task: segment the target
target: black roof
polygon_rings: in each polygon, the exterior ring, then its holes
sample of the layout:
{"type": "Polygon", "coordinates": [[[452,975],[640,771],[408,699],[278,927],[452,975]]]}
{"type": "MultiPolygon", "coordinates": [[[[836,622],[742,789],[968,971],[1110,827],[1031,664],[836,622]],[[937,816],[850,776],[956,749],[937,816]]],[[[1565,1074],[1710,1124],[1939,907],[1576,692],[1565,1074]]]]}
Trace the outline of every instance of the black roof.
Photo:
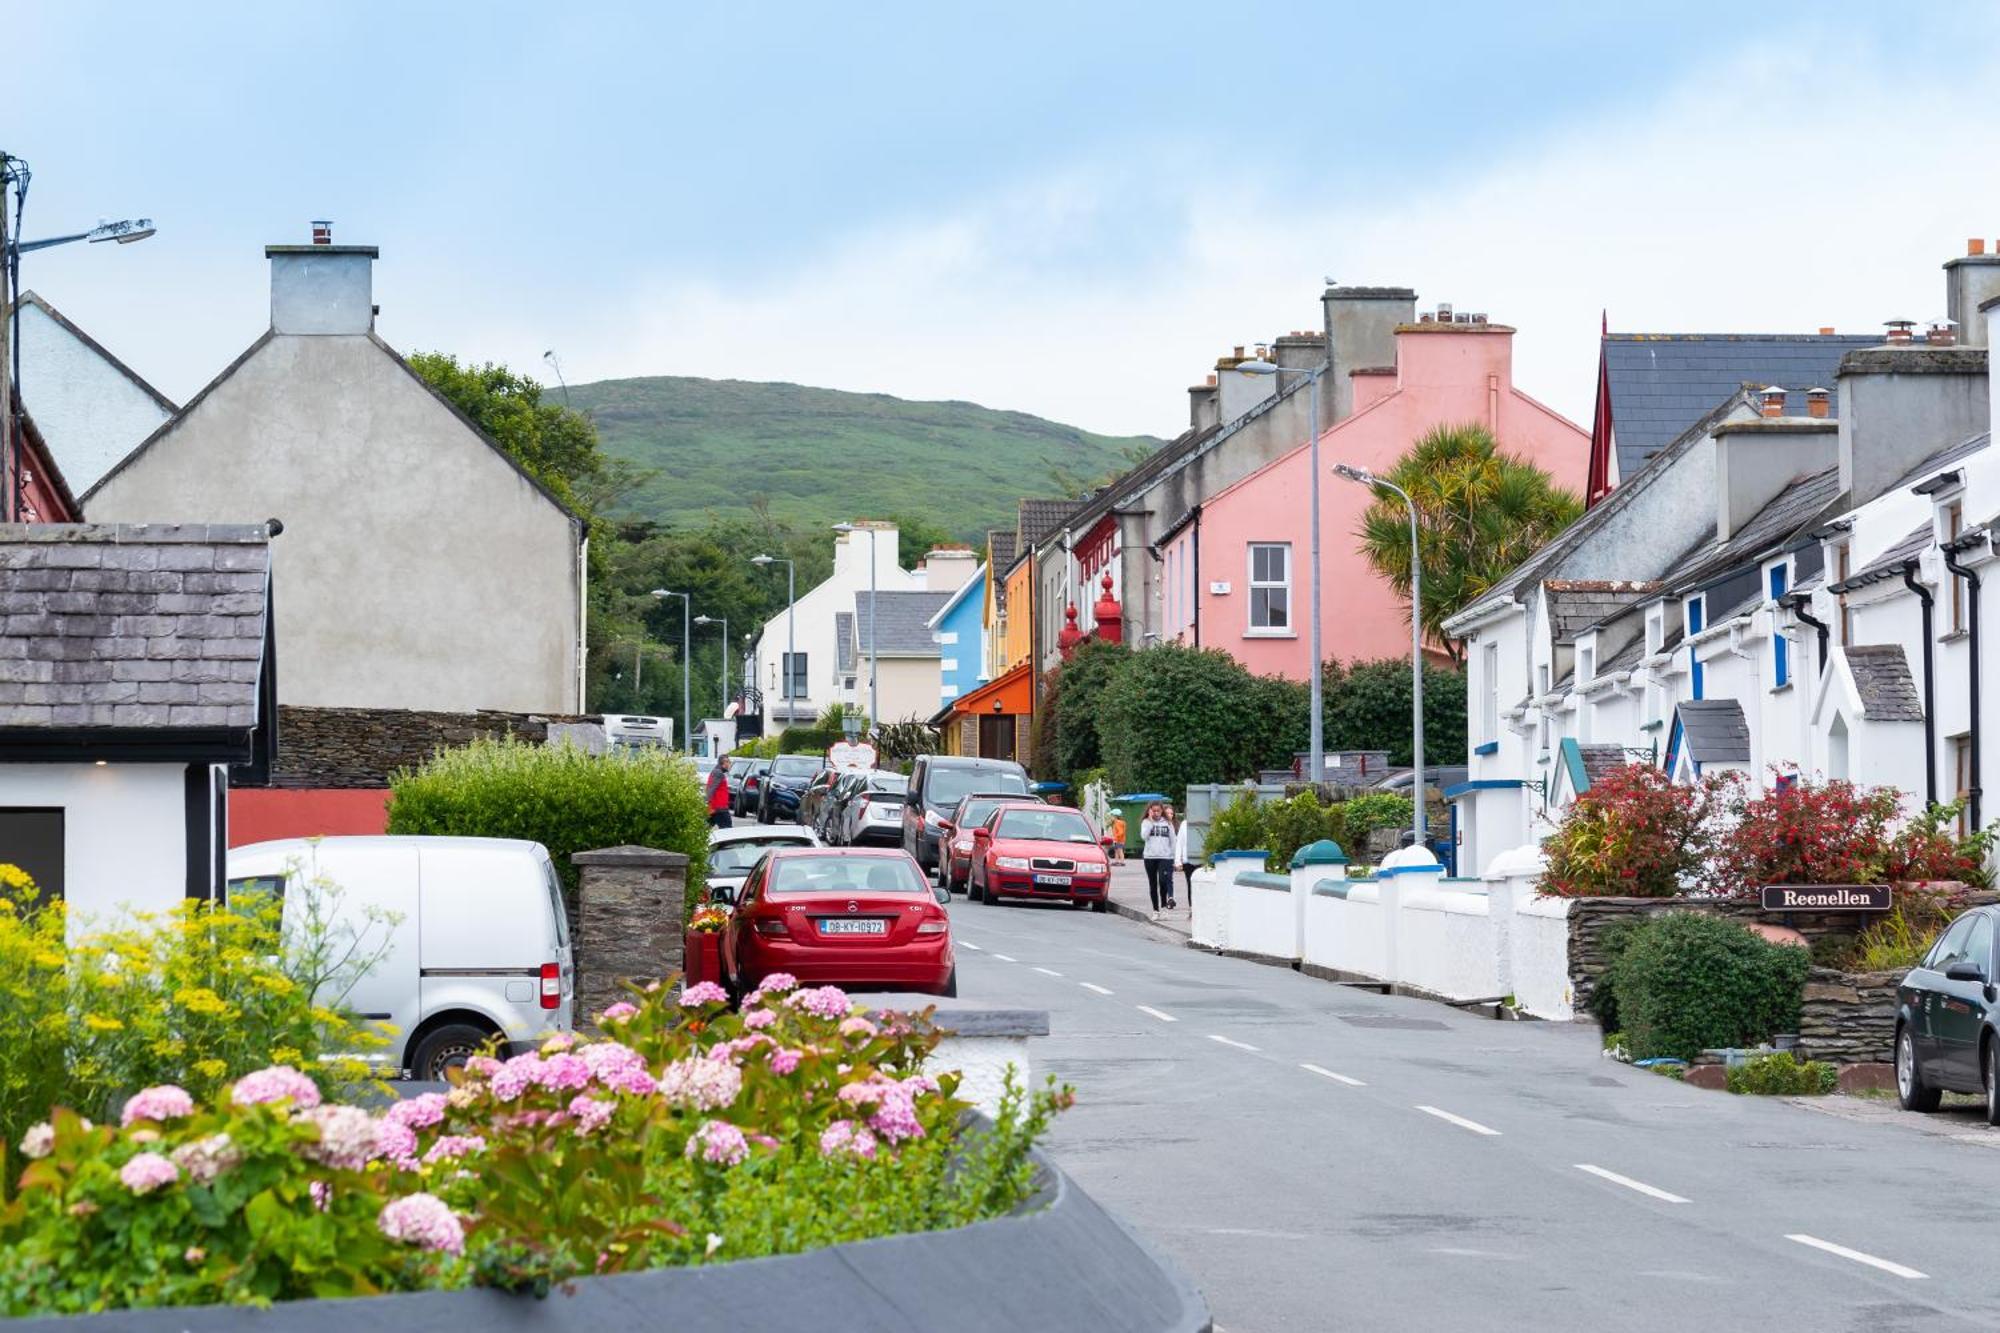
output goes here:
{"type": "Polygon", "coordinates": [[[1849,645],[1844,651],[1866,717],[1871,720],[1892,721],[1923,721],[1923,709],[1903,646],[1899,644],[1881,645],[1849,645]]]}
{"type": "Polygon", "coordinates": [[[1875,335],[1665,334],[1620,333],[1603,336],[1602,355],[1610,389],[1612,419],[1621,481],[1629,480],[1655,454],[1665,448],[1718,403],[1748,383],[1759,389],[1774,384],[1788,389],[1787,415],[1806,415],[1805,390],[1815,387],[1833,389],[1842,356],[1851,350],[1881,345],[1875,335]]]}
{"type": "Polygon", "coordinates": [[[1837,593],[1847,592],[1900,575],[1903,565],[1920,555],[1933,543],[1934,527],[1931,521],[1925,521],[1863,568],[1846,579],[1831,585],[1830,591],[1837,593]]]}
{"type": "Polygon", "coordinates": [[[1743,709],[1739,699],[1684,700],[1677,707],[1677,715],[1687,753],[1698,764],[1721,763],[1748,763],[1750,759],[1750,737],[1743,709]]]}

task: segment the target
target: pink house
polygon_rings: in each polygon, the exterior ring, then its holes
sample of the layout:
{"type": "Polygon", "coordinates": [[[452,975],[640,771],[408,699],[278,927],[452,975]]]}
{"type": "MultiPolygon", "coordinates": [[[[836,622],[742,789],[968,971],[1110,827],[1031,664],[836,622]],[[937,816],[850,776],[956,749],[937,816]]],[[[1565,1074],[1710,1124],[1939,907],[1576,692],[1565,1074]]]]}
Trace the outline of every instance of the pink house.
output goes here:
{"type": "MultiPolygon", "coordinates": [[[[1533,462],[1579,495],[1587,477],[1589,433],[1515,388],[1512,378],[1512,327],[1452,317],[1448,308],[1395,330],[1395,366],[1351,370],[1354,410],[1321,436],[1322,636],[1326,657],[1346,661],[1408,656],[1407,605],[1371,570],[1354,537],[1371,496],[1367,488],[1331,475],[1335,462],[1387,472],[1423,433],[1441,424],[1478,423],[1490,428],[1506,451],[1533,462]]],[[[1203,647],[1223,648],[1255,672],[1307,679],[1310,667],[1308,448],[1300,447],[1211,496],[1188,512],[1161,542],[1163,637],[1203,647]]]]}

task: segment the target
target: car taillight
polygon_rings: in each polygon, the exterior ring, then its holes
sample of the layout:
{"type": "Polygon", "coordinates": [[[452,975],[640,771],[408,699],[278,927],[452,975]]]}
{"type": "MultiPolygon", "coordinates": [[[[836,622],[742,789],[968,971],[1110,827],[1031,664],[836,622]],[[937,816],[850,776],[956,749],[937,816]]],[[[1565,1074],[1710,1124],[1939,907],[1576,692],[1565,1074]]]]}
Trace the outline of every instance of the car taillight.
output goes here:
{"type": "Polygon", "coordinates": [[[789,932],[782,918],[760,916],[753,919],[754,930],[760,935],[769,936],[788,936],[789,932]]]}
{"type": "Polygon", "coordinates": [[[917,931],[917,935],[936,935],[945,933],[948,928],[948,922],[943,919],[931,919],[920,922],[917,931]]]}
{"type": "Polygon", "coordinates": [[[541,964],[540,973],[540,990],[539,1001],[541,1009],[550,1010],[559,1008],[561,999],[561,981],[560,964],[553,962],[541,964]]]}

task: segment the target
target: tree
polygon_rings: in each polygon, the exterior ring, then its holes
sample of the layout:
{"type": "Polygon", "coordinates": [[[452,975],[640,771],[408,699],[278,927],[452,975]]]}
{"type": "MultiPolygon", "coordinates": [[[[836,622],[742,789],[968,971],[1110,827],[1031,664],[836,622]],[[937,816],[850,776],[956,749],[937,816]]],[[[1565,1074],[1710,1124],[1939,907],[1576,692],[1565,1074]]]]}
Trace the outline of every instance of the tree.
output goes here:
{"type": "Polygon", "coordinates": [[[586,414],[542,400],[543,385],[498,363],[462,364],[450,353],[430,352],[412,354],[408,361],[415,372],[470,419],[524,469],[572,509],[588,519],[616,498],[617,483],[635,480],[628,468],[613,468],[601,450],[595,426],[586,414]]]}
{"type": "MultiPolygon", "coordinates": [[[[1407,660],[1387,659],[1357,663],[1345,668],[1329,662],[1323,681],[1325,745],[1328,750],[1387,750],[1390,764],[1401,766],[1412,764],[1412,674],[1407,660]]],[[[1426,664],[1424,672],[1426,766],[1465,764],[1467,725],[1464,674],[1426,664]]]]}
{"type": "Polygon", "coordinates": [[[1055,672],[1054,691],[1044,701],[1054,701],[1051,776],[1073,784],[1076,775],[1104,764],[1099,727],[1104,691],[1133,653],[1126,644],[1091,638],[1078,645],[1070,659],[1055,672]]]}
{"type": "MultiPolygon", "coordinates": [[[[1582,513],[1580,500],[1535,466],[1502,451],[1494,436],[1481,425],[1438,426],[1422,437],[1385,477],[1409,493],[1418,513],[1422,582],[1422,627],[1427,637],[1442,645],[1454,664],[1460,662],[1461,644],[1445,635],[1444,622],[1482,595],[1582,513]]],[[[1408,510],[1401,498],[1383,490],[1365,513],[1357,535],[1372,566],[1406,601],[1410,596],[1411,554],[1408,510]]]]}
{"type": "Polygon", "coordinates": [[[1282,709],[1303,714],[1304,687],[1291,682],[1272,683],[1254,676],[1221,650],[1162,644],[1133,655],[1103,688],[1098,714],[1098,736],[1110,783],[1118,791],[1158,790],[1179,801],[1190,783],[1226,782],[1254,776],[1261,767],[1288,767],[1292,761],[1291,738],[1298,730],[1291,718],[1273,713],[1274,702],[1283,700],[1282,709]]]}

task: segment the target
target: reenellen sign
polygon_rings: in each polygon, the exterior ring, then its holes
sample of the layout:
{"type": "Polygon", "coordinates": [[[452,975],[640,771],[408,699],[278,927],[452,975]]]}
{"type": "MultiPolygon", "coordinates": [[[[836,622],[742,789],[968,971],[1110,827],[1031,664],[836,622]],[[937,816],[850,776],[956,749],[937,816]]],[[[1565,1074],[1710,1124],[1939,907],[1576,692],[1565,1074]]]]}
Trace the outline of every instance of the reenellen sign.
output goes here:
{"type": "Polygon", "coordinates": [[[854,742],[840,741],[830,746],[827,751],[827,762],[834,768],[848,770],[869,770],[875,768],[877,761],[877,752],[874,746],[866,742],[854,742]]]}
{"type": "Polygon", "coordinates": [[[1880,912],[1890,910],[1892,905],[1891,887],[1887,885],[1767,885],[1761,889],[1761,906],[1768,911],[1819,912],[1880,912]]]}

